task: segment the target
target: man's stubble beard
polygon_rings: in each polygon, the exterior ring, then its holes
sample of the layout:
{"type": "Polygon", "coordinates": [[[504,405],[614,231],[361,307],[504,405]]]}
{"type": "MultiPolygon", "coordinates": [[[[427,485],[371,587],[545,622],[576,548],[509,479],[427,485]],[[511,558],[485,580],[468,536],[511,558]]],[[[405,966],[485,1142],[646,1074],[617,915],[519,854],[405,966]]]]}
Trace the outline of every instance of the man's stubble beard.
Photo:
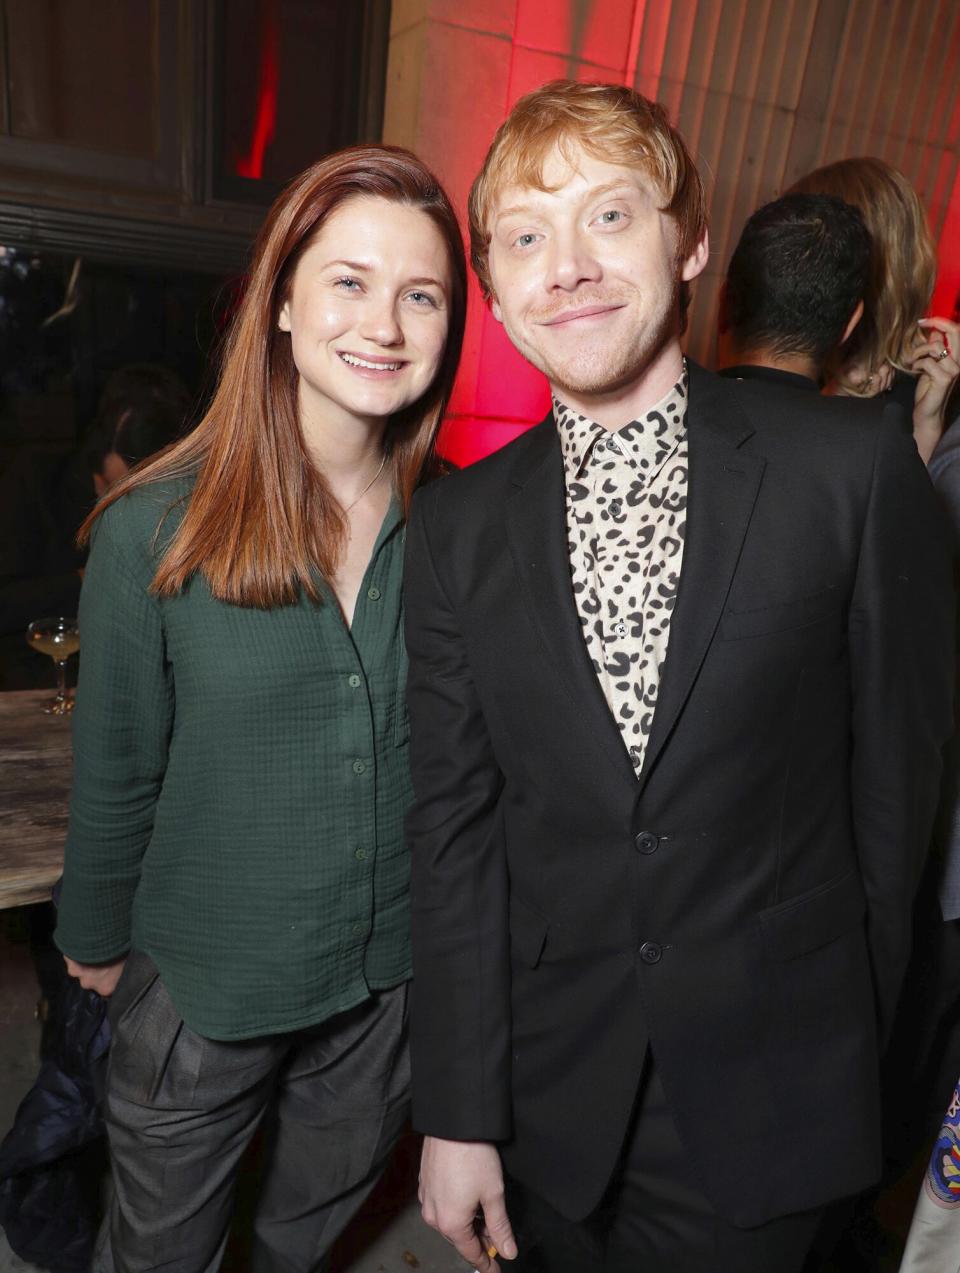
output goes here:
{"type": "Polygon", "coordinates": [[[546,355],[541,355],[540,351],[527,349],[511,338],[521,354],[546,376],[554,390],[580,396],[596,396],[612,394],[638,381],[658,353],[679,330],[679,310],[680,280],[676,279],[670,301],[654,328],[639,328],[633,341],[625,340],[622,349],[610,349],[608,358],[591,360],[578,367],[576,357],[562,366],[554,366],[546,355]]]}

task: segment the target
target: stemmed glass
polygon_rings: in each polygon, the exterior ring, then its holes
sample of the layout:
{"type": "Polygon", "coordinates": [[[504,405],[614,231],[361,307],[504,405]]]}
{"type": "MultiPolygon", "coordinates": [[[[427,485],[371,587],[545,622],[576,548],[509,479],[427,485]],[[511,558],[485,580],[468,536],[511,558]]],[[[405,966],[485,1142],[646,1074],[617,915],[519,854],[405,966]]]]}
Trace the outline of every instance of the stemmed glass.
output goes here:
{"type": "Polygon", "coordinates": [[[66,715],[72,710],[73,700],[68,698],[66,692],[66,663],[70,656],[80,649],[80,636],[76,618],[58,616],[44,618],[31,622],[26,631],[26,639],[30,646],[52,658],[56,665],[58,674],[57,695],[44,709],[47,714],[66,715]]]}

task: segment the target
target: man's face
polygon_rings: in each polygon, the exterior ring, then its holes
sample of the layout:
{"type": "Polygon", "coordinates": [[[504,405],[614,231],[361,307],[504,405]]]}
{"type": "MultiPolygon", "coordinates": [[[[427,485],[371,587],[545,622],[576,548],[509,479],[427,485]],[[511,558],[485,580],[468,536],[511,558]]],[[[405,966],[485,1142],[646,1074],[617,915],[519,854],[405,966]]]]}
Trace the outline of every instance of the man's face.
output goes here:
{"type": "Polygon", "coordinates": [[[707,260],[706,238],[686,261],[677,261],[678,238],[675,222],[658,208],[663,198],[642,171],[595,158],[577,146],[569,148],[569,161],[556,147],[543,165],[544,184],[555,189],[508,186],[499,193],[491,213],[489,258],[494,313],[519,351],[547,376],[554,388],[583,398],[613,393],[639,382],[667,347],[676,347],[679,331],[678,285],[699,275],[707,260]]]}

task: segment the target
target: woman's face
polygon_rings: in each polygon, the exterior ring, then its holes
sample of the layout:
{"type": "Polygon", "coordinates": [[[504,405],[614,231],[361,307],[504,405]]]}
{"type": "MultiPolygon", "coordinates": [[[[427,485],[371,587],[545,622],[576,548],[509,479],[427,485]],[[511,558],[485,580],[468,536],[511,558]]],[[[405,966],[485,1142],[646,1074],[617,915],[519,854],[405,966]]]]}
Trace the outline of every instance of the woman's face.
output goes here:
{"type": "Polygon", "coordinates": [[[290,333],[292,354],[299,376],[298,397],[302,420],[322,424],[381,421],[419,399],[433,383],[443,357],[449,324],[451,281],[447,250],[439,229],[424,211],[374,196],[356,196],[337,206],[300,259],[278,318],[279,329],[290,333]]]}

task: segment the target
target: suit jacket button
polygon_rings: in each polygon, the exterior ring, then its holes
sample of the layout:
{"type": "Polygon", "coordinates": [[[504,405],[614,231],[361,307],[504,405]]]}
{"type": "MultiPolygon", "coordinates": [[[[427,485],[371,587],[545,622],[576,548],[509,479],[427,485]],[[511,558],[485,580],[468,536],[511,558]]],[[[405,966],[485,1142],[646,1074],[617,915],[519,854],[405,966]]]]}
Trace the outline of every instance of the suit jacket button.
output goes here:
{"type": "Polygon", "coordinates": [[[652,854],[657,850],[659,843],[659,837],[653,833],[648,831],[644,831],[635,836],[635,844],[638,851],[644,854],[652,854]]]}
{"type": "Polygon", "coordinates": [[[640,949],[640,956],[643,962],[653,965],[659,962],[662,957],[662,948],[657,942],[645,942],[640,949]]]}

